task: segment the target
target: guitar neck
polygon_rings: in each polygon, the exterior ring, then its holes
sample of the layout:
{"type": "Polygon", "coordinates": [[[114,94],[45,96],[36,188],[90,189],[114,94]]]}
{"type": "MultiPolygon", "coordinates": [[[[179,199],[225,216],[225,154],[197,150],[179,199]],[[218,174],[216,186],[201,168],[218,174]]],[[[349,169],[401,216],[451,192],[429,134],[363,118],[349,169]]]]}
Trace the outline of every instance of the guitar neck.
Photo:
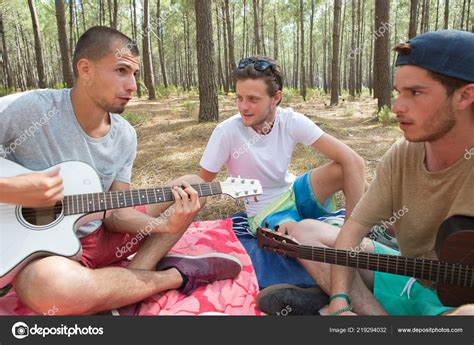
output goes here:
{"type": "Polygon", "coordinates": [[[297,245],[285,243],[280,249],[273,249],[272,251],[282,254],[308,260],[316,261],[374,271],[384,272],[427,280],[452,285],[467,287],[474,287],[474,267],[467,265],[453,264],[437,260],[411,258],[400,256],[367,253],[320,247],[314,247],[302,245],[297,245]]]}
{"type": "MultiPolygon", "coordinates": [[[[142,205],[152,204],[175,201],[170,187],[156,187],[158,188],[141,189],[125,191],[115,191],[99,193],[95,193],[72,195],[65,196],[63,201],[64,209],[64,214],[68,215],[99,212],[111,209],[116,209],[142,205]]],[[[195,184],[191,185],[197,192],[199,197],[203,197],[222,194],[221,184],[218,182],[195,184]]]]}

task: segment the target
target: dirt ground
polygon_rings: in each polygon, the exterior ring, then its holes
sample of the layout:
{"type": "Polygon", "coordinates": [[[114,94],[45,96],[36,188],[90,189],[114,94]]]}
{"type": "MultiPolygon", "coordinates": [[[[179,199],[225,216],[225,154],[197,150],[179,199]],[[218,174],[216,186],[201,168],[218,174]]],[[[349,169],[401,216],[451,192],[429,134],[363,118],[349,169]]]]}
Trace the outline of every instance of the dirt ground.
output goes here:
{"type": "MultiPolygon", "coordinates": [[[[136,127],[138,138],[138,153],[134,166],[132,183],[134,188],[156,186],[170,181],[175,177],[192,173],[197,174],[199,170],[199,161],[208,139],[217,123],[208,123],[200,124],[197,120],[197,116],[199,104],[197,96],[172,95],[152,102],[147,100],[134,100],[127,108],[125,115],[136,127]]],[[[295,110],[308,116],[326,132],[343,141],[361,155],[366,161],[367,178],[369,182],[373,179],[376,165],[384,153],[401,134],[396,122],[385,126],[375,120],[376,101],[369,97],[353,100],[343,99],[337,107],[329,107],[329,97],[315,96],[305,102],[298,96],[289,96],[284,98],[283,107],[291,106],[295,110]]],[[[226,196],[210,198],[204,209],[198,215],[198,220],[207,220],[227,217],[235,211],[244,209],[243,201],[238,201],[226,196]]],[[[324,157],[304,145],[298,145],[295,149],[290,167],[292,173],[299,174],[316,167],[327,161],[324,157]]],[[[235,95],[219,96],[220,122],[236,113],[235,95]]],[[[218,175],[218,180],[223,180],[227,176],[225,170],[218,175]]],[[[342,193],[338,197],[339,206],[344,204],[342,193]]]]}

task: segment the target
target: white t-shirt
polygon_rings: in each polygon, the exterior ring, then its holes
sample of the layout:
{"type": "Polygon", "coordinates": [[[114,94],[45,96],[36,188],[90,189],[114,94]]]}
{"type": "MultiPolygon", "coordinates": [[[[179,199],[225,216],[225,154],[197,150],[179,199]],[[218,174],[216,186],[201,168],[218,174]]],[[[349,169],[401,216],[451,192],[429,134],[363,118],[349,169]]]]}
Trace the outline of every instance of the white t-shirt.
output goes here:
{"type": "Polygon", "coordinates": [[[283,109],[278,107],[273,127],[270,133],[266,135],[258,134],[253,128],[244,126],[241,120],[240,114],[236,114],[218,125],[213,132],[208,143],[200,162],[201,167],[211,172],[218,173],[224,164],[230,176],[253,179],[257,179],[262,183],[263,193],[256,202],[250,197],[246,206],[248,216],[254,216],[276,197],[285,192],[296,177],[289,173],[288,169],[293,150],[297,143],[302,143],[306,145],[311,145],[321,137],[324,133],[315,123],[305,116],[294,111],[290,108],[283,109]]]}

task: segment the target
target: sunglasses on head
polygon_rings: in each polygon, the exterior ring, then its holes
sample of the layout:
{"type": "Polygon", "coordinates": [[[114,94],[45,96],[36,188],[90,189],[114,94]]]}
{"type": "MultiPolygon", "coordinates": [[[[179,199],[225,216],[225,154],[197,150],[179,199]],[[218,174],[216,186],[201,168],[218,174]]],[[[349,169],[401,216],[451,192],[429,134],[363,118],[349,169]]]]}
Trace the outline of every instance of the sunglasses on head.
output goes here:
{"type": "MultiPolygon", "coordinates": [[[[265,60],[259,60],[252,58],[246,58],[241,60],[240,60],[238,65],[238,69],[243,69],[247,66],[251,64],[253,64],[253,68],[257,71],[262,72],[270,68],[275,78],[275,72],[273,63],[269,61],[265,60]]],[[[281,85],[279,85],[279,90],[282,90],[281,85]]],[[[279,84],[278,81],[277,84],[279,84]]]]}
{"type": "Polygon", "coordinates": [[[253,64],[254,69],[258,71],[262,72],[268,69],[269,68],[274,72],[273,68],[273,64],[269,61],[265,60],[258,60],[251,58],[246,58],[241,60],[240,59],[238,66],[239,69],[243,69],[250,64],[253,64]]]}

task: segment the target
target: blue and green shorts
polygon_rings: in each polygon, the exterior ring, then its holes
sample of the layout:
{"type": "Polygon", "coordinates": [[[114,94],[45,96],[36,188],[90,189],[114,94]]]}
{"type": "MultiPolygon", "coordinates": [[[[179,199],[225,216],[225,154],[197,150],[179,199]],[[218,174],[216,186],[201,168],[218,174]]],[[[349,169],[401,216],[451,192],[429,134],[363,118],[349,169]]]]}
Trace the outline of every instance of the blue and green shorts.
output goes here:
{"type": "Polygon", "coordinates": [[[310,176],[312,171],[309,171],[295,179],[295,180],[286,192],[281,194],[255,216],[249,218],[249,224],[252,231],[255,235],[257,227],[262,227],[267,223],[269,228],[274,228],[275,226],[289,221],[298,222],[304,219],[316,219],[329,215],[336,210],[336,199],[334,194],[330,197],[321,205],[314,194],[311,184],[310,176]]]}
{"type": "MultiPolygon", "coordinates": [[[[438,315],[455,308],[444,306],[440,301],[435,290],[424,286],[415,279],[409,277],[382,272],[374,272],[374,289],[373,293],[375,297],[389,315],[406,315],[433,316],[438,315]]],[[[375,254],[396,255],[400,255],[399,252],[384,245],[373,240],[375,254]]]]}

